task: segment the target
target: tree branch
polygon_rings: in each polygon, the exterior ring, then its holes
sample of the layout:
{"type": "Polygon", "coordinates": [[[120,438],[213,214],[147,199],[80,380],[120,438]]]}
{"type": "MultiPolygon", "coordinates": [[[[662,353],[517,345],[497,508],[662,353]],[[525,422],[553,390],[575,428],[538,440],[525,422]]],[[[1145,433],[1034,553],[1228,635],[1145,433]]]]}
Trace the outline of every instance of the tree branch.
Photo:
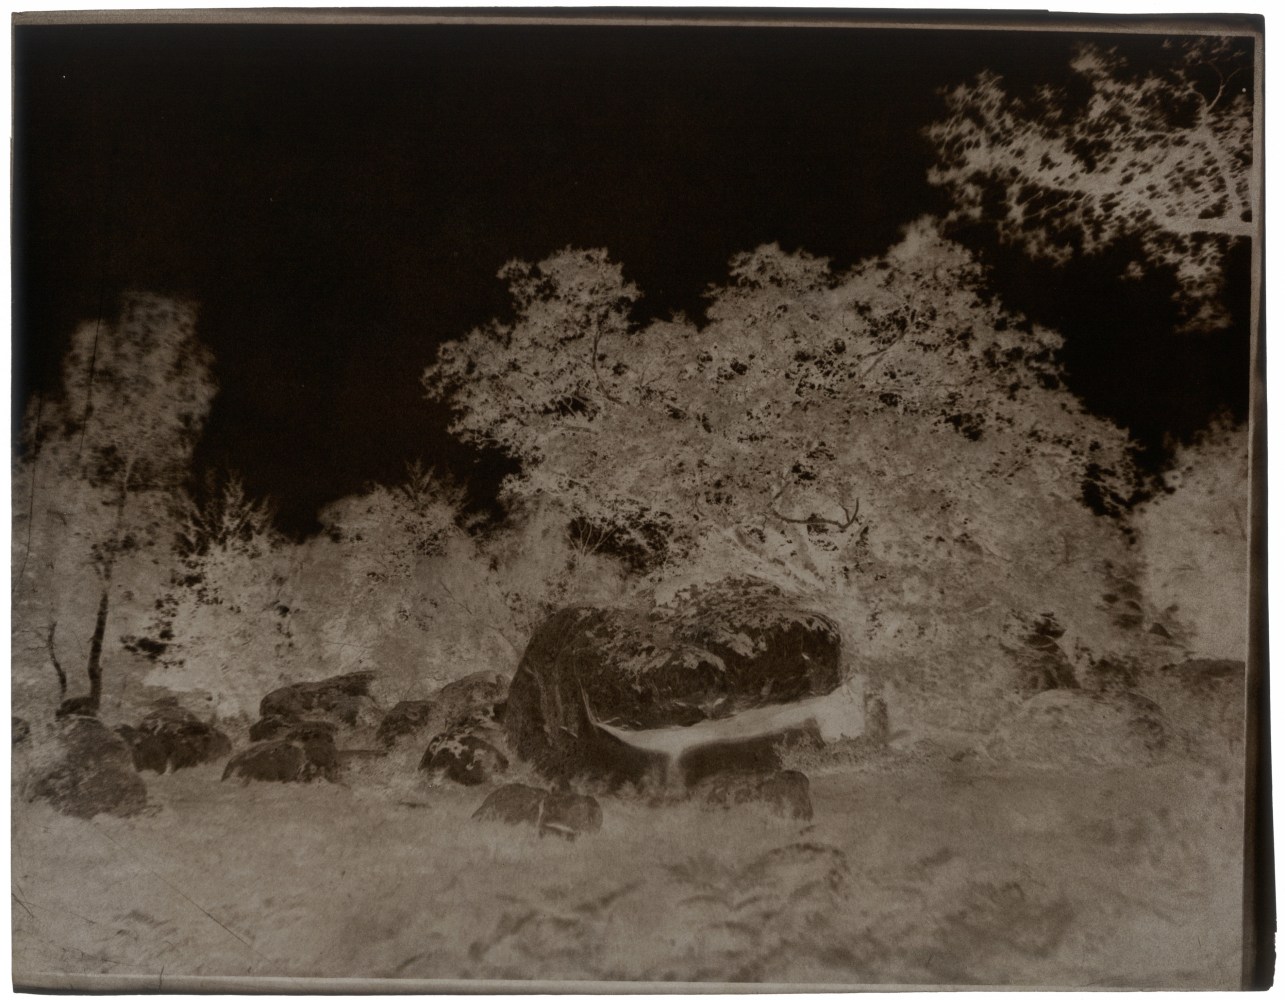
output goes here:
{"type": "Polygon", "coordinates": [[[840,532],[845,531],[856,523],[859,516],[860,504],[859,498],[855,503],[851,511],[842,504],[837,504],[845,517],[843,521],[826,518],[814,513],[802,518],[795,518],[787,516],[776,509],[775,504],[784,491],[783,487],[772,498],[768,506],[768,512],[784,523],[802,525],[822,525],[836,527],[840,532]]]}
{"type": "Polygon", "coordinates": [[[595,323],[595,332],[592,342],[591,366],[601,391],[605,398],[618,405],[622,404],[620,400],[610,391],[603,380],[598,365],[598,347],[603,335],[603,325],[600,319],[595,323]]]}

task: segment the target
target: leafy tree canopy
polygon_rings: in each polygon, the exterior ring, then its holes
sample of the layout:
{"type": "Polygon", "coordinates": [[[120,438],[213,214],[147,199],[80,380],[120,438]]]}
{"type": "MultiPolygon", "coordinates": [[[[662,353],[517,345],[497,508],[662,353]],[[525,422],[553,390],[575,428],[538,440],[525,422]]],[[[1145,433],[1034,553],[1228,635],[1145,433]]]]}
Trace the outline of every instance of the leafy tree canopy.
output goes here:
{"type": "Polygon", "coordinates": [[[429,395],[455,401],[454,432],[469,441],[500,446],[522,462],[522,471],[506,480],[503,494],[514,504],[556,504],[565,511],[573,534],[593,532],[659,581],[749,571],[822,597],[841,592],[860,594],[872,634],[972,618],[996,635],[1007,614],[1055,611],[1089,629],[1098,614],[1104,561],[1129,559],[1114,513],[1132,473],[1126,436],[1117,426],[1086,414],[1058,378],[1056,333],[1028,326],[979,294],[982,274],[967,252],[921,221],[889,252],[838,274],[824,260],[767,246],[733,258],[729,285],[710,290],[707,325],[676,319],[633,328],[627,316],[638,293],[603,251],[566,250],[537,265],[509,265],[501,276],[516,276],[514,322],[490,324],[444,346],[424,377],[429,395]]]}
{"type": "Polygon", "coordinates": [[[1030,255],[1063,264],[1079,253],[1099,253],[1126,239],[1136,240],[1143,256],[1129,265],[1129,278],[1158,267],[1172,270],[1189,329],[1225,326],[1229,317],[1218,299],[1224,284],[1226,258],[1233,242],[1252,239],[1253,71],[1248,47],[1231,39],[1209,39],[1166,44],[1168,62],[1145,72],[1135,71],[1117,51],[1090,45],[1081,47],[1070,64],[1075,78],[1067,87],[1044,86],[1027,95],[1013,94],[998,75],[988,72],[946,93],[948,116],[926,130],[939,156],[929,180],[947,189],[954,203],[952,219],[990,223],[1002,240],[1022,246],[1030,255]]]}

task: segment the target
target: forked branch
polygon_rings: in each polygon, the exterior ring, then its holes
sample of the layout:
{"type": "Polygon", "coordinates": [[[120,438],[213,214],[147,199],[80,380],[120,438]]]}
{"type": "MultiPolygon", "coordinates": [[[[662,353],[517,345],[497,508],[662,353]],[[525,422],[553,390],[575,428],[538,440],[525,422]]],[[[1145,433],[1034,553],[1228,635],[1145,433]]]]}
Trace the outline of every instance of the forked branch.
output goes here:
{"type": "Polygon", "coordinates": [[[840,531],[845,531],[857,522],[860,510],[860,499],[855,500],[851,511],[845,504],[837,504],[843,514],[843,520],[838,520],[824,517],[816,513],[801,518],[789,517],[777,509],[776,504],[784,490],[784,488],[774,495],[768,506],[769,512],[780,521],[791,524],[809,525],[834,527],[840,531]]]}

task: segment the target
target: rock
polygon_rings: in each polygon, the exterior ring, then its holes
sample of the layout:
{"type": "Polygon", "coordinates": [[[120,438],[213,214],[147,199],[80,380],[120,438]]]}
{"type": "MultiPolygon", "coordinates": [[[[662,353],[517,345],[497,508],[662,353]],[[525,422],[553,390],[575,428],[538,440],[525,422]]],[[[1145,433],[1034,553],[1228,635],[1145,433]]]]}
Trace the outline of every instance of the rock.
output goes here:
{"type": "Polygon", "coordinates": [[[544,802],[548,794],[547,790],[523,784],[514,783],[501,786],[489,794],[472,816],[474,820],[512,824],[528,824],[538,827],[544,802]]]}
{"type": "Polygon", "coordinates": [[[138,813],[147,803],[146,786],[135,768],[130,747],[96,718],[70,717],[59,722],[49,742],[34,749],[26,786],[26,798],[47,801],[59,812],[86,819],[101,813],[127,817],[138,813]]]}
{"type": "Polygon", "coordinates": [[[138,770],[150,770],[160,773],[214,761],[228,755],[233,747],[226,735],[175,703],[161,706],[144,718],[137,727],[121,726],[116,731],[131,748],[135,766],[138,770]]]}
{"type": "Polygon", "coordinates": [[[249,729],[249,737],[252,742],[256,742],[281,738],[287,732],[291,729],[294,723],[286,717],[273,715],[265,718],[261,718],[251,725],[249,729]]]}
{"type": "Polygon", "coordinates": [[[1023,703],[1012,716],[1000,724],[982,747],[990,758],[1048,767],[1071,765],[1133,766],[1156,763],[1167,744],[1167,729],[1163,714],[1155,703],[1136,694],[1091,692],[1083,690],[1054,690],[1041,693],[1023,703]]]}
{"type": "Polygon", "coordinates": [[[12,716],[11,731],[11,739],[12,745],[16,745],[25,741],[30,737],[30,724],[25,720],[16,716],[12,716]]]}
{"type": "Polygon", "coordinates": [[[1023,696],[1028,697],[1048,690],[1078,687],[1072,663],[1058,642],[1065,634],[1066,629],[1052,613],[1045,613],[1026,617],[1015,617],[1009,625],[1008,649],[1014,665],[1016,688],[1023,696]]]}
{"type": "Polygon", "coordinates": [[[249,735],[252,742],[267,740],[285,740],[322,739],[334,742],[337,736],[338,728],[334,723],[318,720],[291,721],[278,716],[257,720],[250,728],[249,735]]]}
{"type": "Polygon", "coordinates": [[[509,684],[507,678],[494,671],[479,671],[446,684],[425,700],[398,702],[380,723],[376,738],[389,747],[406,736],[431,736],[456,726],[471,714],[481,711],[489,712],[494,718],[501,718],[509,684]]]}
{"type": "Polygon", "coordinates": [[[99,706],[98,696],[90,695],[88,696],[78,696],[65,699],[55,711],[55,718],[60,719],[74,717],[97,717],[99,706]]]}
{"type": "Polygon", "coordinates": [[[602,824],[602,812],[598,801],[591,796],[581,795],[566,791],[552,791],[546,794],[539,823],[540,836],[553,835],[572,841],[581,834],[600,831],[602,824]]]}
{"type": "Polygon", "coordinates": [[[726,808],[750,804],[764,805],[775,814],[789,819],[810,820],[813,816],[809,779],[797,770],[785,770],[767,776],[721,775],[701,783],[694,791],[694,796],[711,806],[726,808]]]}
{"type": "Polygon", "coordinates": [[[418,768],[429,773],[430,778],[445,777],[460,784],[473,785],[486,783],[508,768],[508,759],[490,742],[468,729],[462,730],[457,729],[437,736],[430,742],[418,768]]]}
{"type": "Polygon", "coordinates": [[[290,782],[302,781],[307,759],[302,748],[283,740],[272,740],[255,743],[232,758],[227,765],[221,780],[226,780],[230,777],[239,777],[246,780],[290,782]]]}
{"type": "Polygon", "coordinates": [[[339,755],[335,741],[335,727],[329,723],[318,721],[307,721],[289,726],[280,738],[256,742],[230,760],[223,774],[223,781],[234,776],[248,780],[295,782],[305,782],[320,779],[335,781],[339,770],[339,755]]]}
{"type": "Polygon", "coordinates": [[[260,705],[260,716],[264,719],[275,716],[291,721],[322,720],[353,726],[357,724],[363,709],[372,704],[369,694],[369,687],[375,676],[373,671],[359,671],[312,682],[295,683],[272,691],[263,698],[260,705]]]}
{"type": "Polygon", "coordinates": [[[377,739],[385,745],[391,747],[402,737],[418,734],[430,726],[430,718],[434,708],[434,702],[427,700],[405,700],[397,703],[382,719],[377,731],[377,739]]]}
{"type": "Polygon", "coordinates": [[[522,784],[507,784],[493,791],[473,814],[475,820],[536,827],[541,836],[551,835],[573,840],[581,834],[600,830],[602,823],[602,810],[596,799],[567,790],[551,791],[522,784]]]}
{"type": "Polygon", "coordinates": [[[619,781],[639,780],[657,767],[657,757],[621,734],[732,718],[749,710],[784,705],[833,691],[842,681],[839,628],[826,617],[803,608],[771,586],[755,581],[726,581],[716,586],[684,592],[676,606],[649,610],[573,607],[557,612],[535,629],[510,688],[505,717],[509,744],[518,755],[552,776],[586,773],[619,781]]]}

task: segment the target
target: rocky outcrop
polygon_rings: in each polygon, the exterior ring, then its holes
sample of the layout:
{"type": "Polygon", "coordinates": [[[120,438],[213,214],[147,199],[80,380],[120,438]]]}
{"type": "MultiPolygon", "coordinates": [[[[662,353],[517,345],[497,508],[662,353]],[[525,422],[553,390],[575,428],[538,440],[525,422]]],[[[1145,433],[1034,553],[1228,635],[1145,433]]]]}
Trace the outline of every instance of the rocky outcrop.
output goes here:
{"type": "Polygon", "coordinates": [[[25,788],[27,800],[47,802],[59,812],[86,819],[102,813],[118,816],[131,816],[143,809],[147,802],[146,786],[135,768],[132,753],[123,740],[94,717],[69,717],[57,723],[48,740],[33,748],[25,788]]]}
{"type": "Polygon", "coordinates": [[[830,620],[757,581],[727,581],[714,587],[686,592],[670,607],[646,609],[565,608],[536,628],[510,687],[505,720],[510,749],[554,777],[587,772],[616,781],[636,781],[664,765],[665,753],[648,750],[647,740],[632,740],[629,734],[685,727],[797,702],[832,691],[842,682],[839,630],[830,620]]]}
{"type": "Polygon", "coordinates": [[[260,703],[260,715],[262,719],[279,718],[290,722],[309,721],[325,721],[354,727],[373,704],[369,694],[369,687],[375,676],[373,671],[357,671],[313,682],[301,682],[276,689],[265,696],[260,703]]]}
{"type": "Polygon", "coordinates": [[[224,770],[223,781],[235,776],[247,781],[306,782],[319,779],[335,781],[339,770],[339,756],[336,746],[334,725],[324,722],[312,721],[299,723],[285,731],[282,738],[256,742],[232,758],[224,770]]]}
{"type": "Polygon", "coordinates": [[[400,701],[386,714],[377,731],[377,739],[388,748],[408,737],[421,739],[453,728],[475,712],[487,712],[495,719],[502,715],[509,684],[505,676],[494,671],[479,671],[446,684],[424,700],[400,701]]]}
{"type": "Polygon", "coordinates": [[[475,820],[516,825],[528,825],[536,828],[541,836],[551,835],[572,841],[582,834],[596,832],[602,828],[602,812],[599,803],[591,796],[576,794],[568,789],[551,791],[521,784],[508,784],[493,791],[473,814],[475,820]]]}
{"type": "Polygon", "coordinates": [[[135,767],[139,770],[149,770],[161,773],[215,761],[228,755],[232,748],[231,741],[225,734],[173,702],[160,706],[141,721],[137,727],[123,726],[117,728],[117,732],[131,748],[135,767]]]}
{"type": "Polygon", "coordinates": [[[1000,724],[983,745],[983,752],[992,759],[1059,768],[1068,765],[1133,766],[1157,763],[1167,744],[1167,726],[1161,709],[1151,700],[1134,694],[1093,692],[1082,690],[1054,690],[1041,693],[1023,703],[1012,716],[1000,724]]]}

